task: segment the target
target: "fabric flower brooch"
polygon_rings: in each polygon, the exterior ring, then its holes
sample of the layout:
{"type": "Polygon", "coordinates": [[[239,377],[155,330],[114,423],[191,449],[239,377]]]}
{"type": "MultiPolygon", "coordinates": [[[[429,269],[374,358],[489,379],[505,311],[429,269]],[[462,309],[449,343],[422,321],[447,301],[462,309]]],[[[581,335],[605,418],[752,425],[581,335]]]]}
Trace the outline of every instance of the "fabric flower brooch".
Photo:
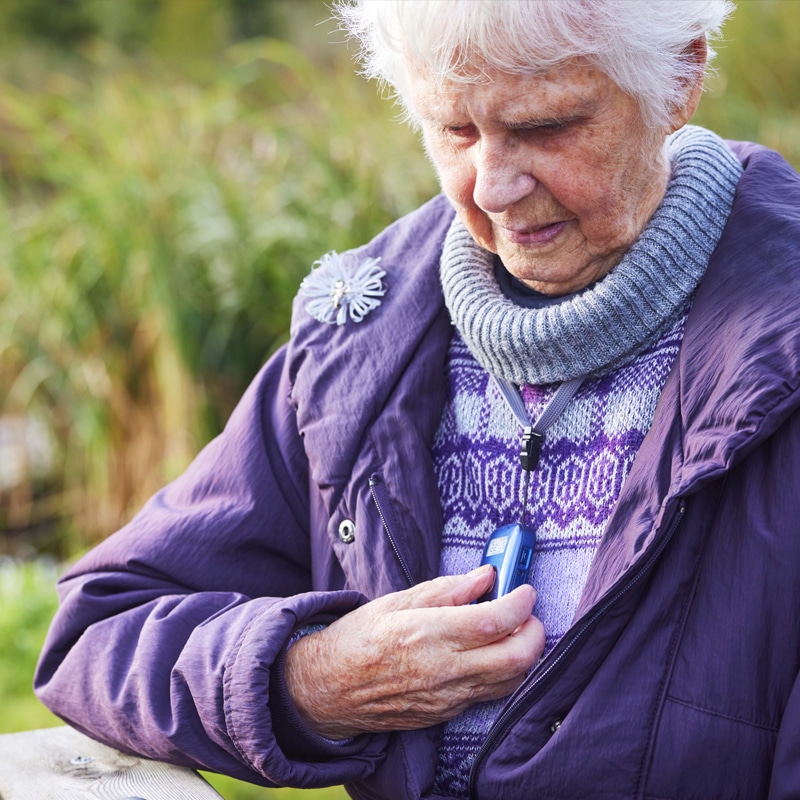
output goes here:
{"type": "Polygon", "coordinates": [[[366,258],[360,264],[348,263],[335,250],[321,257],[312,267],[311,273],[304,278],[300,286],[300,293],[309,299],[305,306],[306,311],[318,321],[330,324],[343,325],[348,317],[356,323],[361,322],[368,313],[378,307],[386,290],[382,283],[385,272],[378,266],[379,258],[366,258]]]}

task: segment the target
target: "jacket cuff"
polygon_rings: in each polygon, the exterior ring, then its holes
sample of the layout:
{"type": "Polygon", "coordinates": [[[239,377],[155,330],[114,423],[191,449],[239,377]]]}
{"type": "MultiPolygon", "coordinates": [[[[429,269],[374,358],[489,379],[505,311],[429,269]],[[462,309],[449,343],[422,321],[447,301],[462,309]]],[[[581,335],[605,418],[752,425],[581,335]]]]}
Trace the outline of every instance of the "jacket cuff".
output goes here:
{"type": "Polygon", "coordinates": [[[367,601],[357,592],[339,591],[335,592],[313,592],[284,599],[252,618],[227,660],[223,689],[226,729],[231,742],[249,768],[279,786],[317,788],[362,780],[371,774],[385,757],[390,734],[363,734],[343,742],[333,742],[317,735],[302,719],[286,689],[284,670],[287,647],[294,634],[303,626],[316,623],[329,623],[367,601]]]}

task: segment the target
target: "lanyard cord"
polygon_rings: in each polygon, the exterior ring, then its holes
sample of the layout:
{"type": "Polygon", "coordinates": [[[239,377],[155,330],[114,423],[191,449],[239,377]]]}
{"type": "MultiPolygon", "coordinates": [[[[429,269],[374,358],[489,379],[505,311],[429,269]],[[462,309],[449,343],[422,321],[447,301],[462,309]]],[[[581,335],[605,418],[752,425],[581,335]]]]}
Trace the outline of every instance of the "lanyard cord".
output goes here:
{"type": "Polygon", "coordinates": [[[535,469],[538,463],[545,432],[560,416],[583,382],[583,377],[575,378],[560,385],[535,422],[530,420],[518,387],[512,383],[496,376],[492,376],[497,386],[523,430],[523,439],[520,454],[520,462],[524,473],[522,511],[521,520],[524,527],[530,476],[531,471],[535,469]]]}

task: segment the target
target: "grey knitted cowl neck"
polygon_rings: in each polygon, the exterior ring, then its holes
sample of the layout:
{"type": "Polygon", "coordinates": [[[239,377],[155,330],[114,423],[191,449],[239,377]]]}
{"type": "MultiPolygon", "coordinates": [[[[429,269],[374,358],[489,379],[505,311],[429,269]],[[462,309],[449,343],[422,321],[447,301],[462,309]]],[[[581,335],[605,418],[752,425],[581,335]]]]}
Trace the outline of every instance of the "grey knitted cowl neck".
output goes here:
{"type": "Polygon", "coordinates": [[[457,216],[447,233],[441,258],[441,279],[445,301],[453,321],[475,358],[491,373],[517,384],[546,384],[605,371],[627,361],[654,343],[687,307],[727,221],[742,166],[720,137],[702,128],[688,125],[669,137],[667,145],[672,172],[665,197],[640,236],[618,265],[593,287],[562,302],[542,308],[523,308],[503,295],[493,274],[493,254],[477,246],[457,216]]]}

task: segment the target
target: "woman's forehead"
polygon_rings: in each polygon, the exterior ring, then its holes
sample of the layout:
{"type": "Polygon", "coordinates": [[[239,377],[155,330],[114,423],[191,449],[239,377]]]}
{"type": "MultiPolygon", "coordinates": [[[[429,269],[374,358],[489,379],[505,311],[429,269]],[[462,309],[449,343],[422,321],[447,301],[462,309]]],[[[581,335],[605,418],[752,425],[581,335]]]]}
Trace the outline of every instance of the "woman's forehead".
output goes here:
{"type": "Polygon", "coordinates": [[[412,110],[422,122],[444,123],[454,114],[462,113],[496,117],[508,124],[548,121],[561,114],[589,114],[617,88],[608,76],[582,61],[575,60],[546,70],[521,74],[512,74],[486,69],[484,80],[477,82],[441,81],[417,71],[409,73],[408,96],[412,110]]]}

